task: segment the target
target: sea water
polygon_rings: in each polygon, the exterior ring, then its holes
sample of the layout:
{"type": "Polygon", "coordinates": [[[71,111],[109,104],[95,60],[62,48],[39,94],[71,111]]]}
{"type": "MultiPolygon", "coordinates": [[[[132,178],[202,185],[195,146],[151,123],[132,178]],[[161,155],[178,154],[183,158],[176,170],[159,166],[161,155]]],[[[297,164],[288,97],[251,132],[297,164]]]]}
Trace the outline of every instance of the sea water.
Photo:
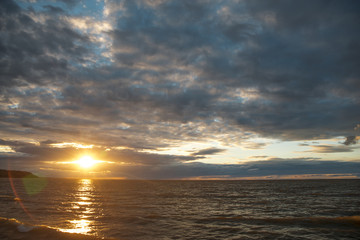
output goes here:
{"type": "Polygon", "coordinates": [[[147,239],[299,239],[360,239],[360,180],[292,180],[270,181],[162,181],[116,180],[66,179],[0,179],[0,239],[86,239],[95,238],[140,240],[147,239]]]}

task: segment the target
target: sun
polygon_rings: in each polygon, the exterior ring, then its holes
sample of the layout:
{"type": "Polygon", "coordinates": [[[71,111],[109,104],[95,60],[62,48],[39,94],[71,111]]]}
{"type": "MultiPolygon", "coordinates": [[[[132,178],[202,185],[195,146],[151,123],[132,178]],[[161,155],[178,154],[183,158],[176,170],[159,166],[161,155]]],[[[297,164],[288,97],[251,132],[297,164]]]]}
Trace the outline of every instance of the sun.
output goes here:
{"type": "Polygon", "coordinates": [[[74,162],[76,163],[82,168],[89,168],[93,167],[96,163],[100,162],[96,160],[92,157],[88,155],[84,155],[86,156],[83,156],[78,160],[74,162]]]}

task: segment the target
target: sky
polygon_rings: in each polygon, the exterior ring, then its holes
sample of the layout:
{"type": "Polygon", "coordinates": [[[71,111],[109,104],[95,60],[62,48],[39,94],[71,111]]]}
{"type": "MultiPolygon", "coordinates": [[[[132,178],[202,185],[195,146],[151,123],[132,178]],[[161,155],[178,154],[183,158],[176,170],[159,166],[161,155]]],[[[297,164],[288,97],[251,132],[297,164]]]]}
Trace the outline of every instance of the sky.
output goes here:
{"type": "Polygon", "coordinates": [[[148,179],[219,179],[360,178],[360,24],[360,3],[356,0],[338,1],[324,0],[305,1],[287,0],[102,0],[83,1],[1,0],[0,5],[0,168],[30,171],[41,176],[56,177],[77,177],[82,175],[105,178],[148,179]],[[74,162],[87,155],[98,161],[92,168],[80,169],[74,162]]]}

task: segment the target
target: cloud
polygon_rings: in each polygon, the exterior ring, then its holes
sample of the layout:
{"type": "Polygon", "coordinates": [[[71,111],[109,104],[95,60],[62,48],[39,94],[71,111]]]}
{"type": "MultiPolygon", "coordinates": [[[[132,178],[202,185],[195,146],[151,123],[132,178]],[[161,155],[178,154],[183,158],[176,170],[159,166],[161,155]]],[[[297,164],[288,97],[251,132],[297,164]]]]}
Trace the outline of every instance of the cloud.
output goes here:
{"type": "Polygon", "coordinates": [[[131,178],[162,179],[171,179],[196,178],[219,178],[226,179],[246,177],[251,177],[270,176],[277,175],[278,177],[292,175],[317,174],[315,175],[326,174],[338,174],[342,175],[347,174],[358,174],[360,167],[359,162],[322,161],[302,159],[285,159],[281,160],[261,161],[250,162],[239,164],[224,165],[216,164],[190,163],[175,165],[167,165],[152,167],[125,167],[120,170],[126,177],[131,178]]]}
{"type": "Polygon", "coordinates": [[[2,1],[2,3],[0,7],[1,15],[6,14],[6,13],[13,14],[19,12],[20,9],[18,5],[11,0],[6,0],[2,1]]]}
{"type": "Polygon", "coordinates": [[[344,146],[325,145],[314,145],[316,146],[311,146],[312,148],[313,149],[308,152],[323,153],[334,153],[349,152],[353,152],[354,150],[355,149],[344,146]]]}
{"type": "Polygon", "coordinates": [[[15,160],[18,162],[22,162],[23,165],[28,165],[30,166],[35,163],[40,164],[46,162],[49,164],[55,164],[59,162],[70,162],[78,159],[83,155],[90,154],[97,158],[109,162],[113,162],[114,164],[129,165],[145,165],[150,166],[165,165],[185,162],[198,159],[197,155],[195,156],[187,156],[163,154],[159,154],[143,152],[138,151],[135,149],[117,148],[107,149],[97,146],[81,146],[74,144],[57,143],[50,140],[44,141],[39,144],[35,143],[30,143],[18,141],[8,141],[0,139],[0,146],[6,146],[17,154],[12,157],[6,156],[4,158],[0,157],[0,160],[15,160]]]}
{"type": "Polygon", "coordinates": [[[194,156],[198,156],[211,155],[223,152],[225,151],[225,149],[213,148],[208,148],[206,149],[205,149],[195,152],[190,155],[194,156]]]}
{"type": "MultiPolygon", "coordinates": [[[[125,133],[129,139],[140,133],[147,135],[150,141],[143,140],[144,147],[152,142],[151,138],[157,138],[150,129],[167,129],[170,133],[178,123],[201,123],[206,131],[198,132],[194,129],[177,137],[204,139],[209,135],[219,135],[213,119],[222,119],[221,130],[230,134],[235,130],[288,140],[319,138],[343,134],[349,131],[352,120],[360,117],[354,109],[358,108],[358,98],[352,87],[357,81],[346,81],[348,71],[357,76],[355,50],[349,53],[347,46],[353,46],[359,36],[354,23],[358,16],[348,4],[332,4],[316,18],[313,13],[322,4],[313,2],[311,8],[302,3],[295,3],[302,11],[294,16],[287,14],[293,7],[286,3],[250,1],[239,3],[227,1],[218,4],[211,1],[168,1],[160,3],[141,1],[124,1],[120,4],[110,1],[106,1],[106,8],[113,8],[106,20],[96,22],[92,16],[72,16],[65,10],[50,15],[47,11],[58,7],[50,2],[45,7],[46,11],[22,9],[11,0],[1,4],[3,9],[12,8],[2,13],[3,26],[8,25],[1,39],[1,44],[7,57],[2,59],[4,66],[1,79],[8,105],[18,104],[16,111],[2,110],[6,124],[13,123],[13,135],[22,126],[25,119],[39,123],[28,123],[25,128],[34,133],[45,134],[57,129],[66,134],[65,128],[82,136],[89,136],[85,128],[75,131],[70,122],[88,122],[89,126],[102,128],[97,137],[108,144],[115,140],[120,145],[126,143],[109,132],[115,122],[129,126],[125,133]],[[109,45],[99,47],[100,34],[107,34],[109,45]],[[323,35],[315,26],[324,28],[329,35],[323,35]],[[339,29],[343,32],[343,40],[338,42],[339,29]],[[332,52],[327,58],[322,58],[326,52],[332,52]],[[250,98],[247,92],[257,93],[250,98]],[[110,27],[100,29],[103,23],[110,27]],[[331,46],[338,43],[336,50],[331,46]],[[335,23],[328,19],[338,19],[335,23]],[[318,64],[308,64],[312,61],[318,64]]],[[[165,134],[161,137],[168,139],[174,137],[165,134]]]]}
{"type": "Polygon", "coordinates": [[[358,139],[360,138],[356,136],[348,136],[347,138],[346,136],[346,140],[342,143],[345,145],[352,145],[356,144],[358,139]]]}
{"type": "MultiPolygon", "coordinates": [[[[20,2],[5,0],[0,2],[0,132],[4,139],[28,142],[74,142],[97,146],[100,150],[122,146],[130,151],[114,151],[113,158],[126,156],[135,163],[160,165],[168,161],[173,164],[199,158],[208,154],[222,154],[222,148],[203,149],[191,156],[161,156],[144,154],[143,150],[177,146],[181,142],[207,142],[216,141],[222,146],[234,146],[246,149],[263,149],[267,144],[251,141],[256,137],[284,140],[299,140],[322,139],[353,135],[354,122],[360,120],[359,75],[360,44],[359,13],[360,4],[354,1],[338,2],[319,1],[289,3],[285,1],[229,0],[218,2],[206,0],[162,1],[104,1],[104,9],[76,8],[77,1],[64,0],[60,3],[53,1],[20,2]]],[[[325,145],[312,148],[316,152],[352,152],[353,148],[325,145]]],[[[39,151],[40,159],[51,147],[40,150],[34,146],[23,147],[22,151],[39,151]]],[[[67,150],[57,150],[61,157],[67,150]]]]}
{"type": "Polygon", "coordinates": [[[65,78],[69,77],[68,73],[74,64],[81,64],[86,62],[85,58],[89,53],[87,46],[92,43],[86,35],[81,35],[72,29],[70,25],[65,22],[57,15],[50,14],[46,12],[35,12],[32,10],[22,10],[17,4],[12,1],[6,1],[0,5],[1,13],[0,17],[2,23],[1,27],[3,32],[0,41],[2,52],[0,60],[1,69],[0,73],[2,77],[0,83],[0,87],[23,86],[28,83],[43,84],[51,84],[51,80],[55,82],[65,78]]]}
{"type": "MultiPolygon", "coordinates": [[[[197,75],[197,84],[211,84],[215,87],[228,92],[237,87],[242,88],[257,87],[260,98],[246,103],[235,101],[228,95],[214,96],[223,100],[220,104],[195,105],[192,112],[196,112],[195,108],[212,110],[217,115],[242,128],[266,135],[292,139],[305,139],[309,137],[318,137],[331,134],[327,131],[334,122],[328,120],[337,118],[338,111],[331,111],[334,107],[346,112],[355,107],[356,103],[348,103],[342,107],[338,100],[324,91],[321,75],[328,74],[329,65],[339,61],[347,47],[342,45],[332,58],[333,62],[327,62],[322,59],[322,54],[329,51],[328,37],[322,35],[307,21],[300,21],[312,15],[314,10],[299,2],[299,8],[304,10],[297,20],[291,20],[295,26],[275,25],[265,31],[260,31],[263,19],[258,17],[269,7],[276,17],[294,19],[288,14],[290,5],[277,3],[267,4],[258,1],[254,4],[250,1],[240,7],[251,9],[252,15],[227,2],[223,7],[227,9],[210,18],[209,12],[213,11],[212,4],[208,2],[206,7],[199,1],[188,5],[186,1],[182,3],[169,2],[151,10],[141,4],[134,5],[126,1],[120,10],[130,13],[119,19],[119,27],[114,37],[114,45],[134,49],[131,57],[136,60],[139,53],[146,55],[142,61],[150,68],[155,65],[152,59],[166,59],[167,70],[173,68],[173,63],[188,72],[194,70],[197,75]],[[190,18],[176,18],[176,24],[171,18],[186,8],[191,16],[192,10],[197,13],[196,21],[190,24],[190,18]],[[234,37],[228,35],[219,29],[237,29],[229,32],[244,36],[234,41],[234,37]],[[317,46],[318,52],[308,45],[309,39],[325,44],[317,46]],[[148,21],[139,23],[143,12],[147,13],[148,21]],[[306,29],[314,35],[298,33],[296,29],[306,29]],[[239,49],[241,44],[244,50],[235,54],[229,53],[235,49],[239,49]],[[318,69],[308,63],[311,58],[317,63],[318,69]],[[294,34],[300,35],[298,39],[286,39],[294,34]],[[216,33],[217,38],[212,38],[207,32],[216,33]],[[229,52],[221,50],[220,46],[226,46],[229,52]],[[223,28],[211,28],[217,24],[223,28]],[[277,55],[277,61],[269,60],[277,55]],[[312,69],[299,72],[299,69],[312,69]],[[285,41],[291,46],[284,46],[285,41]],[[305,129],[312,129],[312,131],[302,131],[305,129]],[[333,103],[328,106],[328,100],[333,103]],[[134,24],[138,28],[131,28],[134,24]],[[168,53],[165,57],[162,52],[168,53]],[[137,47],[141,44],[141,50],[137,47]],[[255,43],[257,48],[252,47],[255,43]]],[[[314,19],[319,25],[324,24],[330,33],[335,32],[342,25],[347,26],[346,21],[350,21],[344,11],[351,11],[351,21],[356,19],[358,15],[346,8],[336,10],[336,6],[331,6],[329,11],[324,13],[322,17],[314,19]],[[339,15],[340,22],[335,24],[325,22],[335,14],[339,15]]],[[[127,61],[130,57],[127,53],[118,58],[119,64],[133,66],[132,62],[127,61]]],[[[335,78],[327,92],[335,90],[334,86],[345,88],[335,78]]],[[[359,36],[351,32],[348,41],[359,36]]],[[[195,117],[185,113],[189,122],[195,117]]],[[[318,9],[321,4],[315,3],[313,9],[318,9]]],[[[187,82],[185,75],[182,82],[187,82]]],[[[340,127],[333,125],[332,129],[340,127]]]]}
{"type": "Polygon", "coordinates": [[[262,149],[268,145],[267,143],[259,142],[246,141],[241,144],[245,149],[257,150],[255,149],[262,149]]]}
{"type": "Polygon", "coordinates": [[[64,13],[64,10],[62,8],[49,5],[46,5],[42,7],[53,14],[59,14],[64,13]]]}
{"type": "MultiPolygon", "coordinates": [[[[103,177],[117,177],[155,179],[172,179],[202,177],[219,177],[226,176],[226,178],[253,177],[276,175],[327,174],[352,174],[359,173],[360,169],[360,163],[357,161],[324,161],[318,158],[285,158],[269,157],[265,160],[253,160],[236,164],[207,164],[190,161],[201,159],[204,155],[215,154],[223,149],[204,149],[190,156],[175,155],[167,154],[158,154],[138,151],[134,149],[119,148],[105,149],[101,147],[95,146],[91,148],[76,148],[67,144],[60,148],[55,146],[52,141],[47,141],[41,144],[16,141],[11,141],[1,140],[0,145],[7,146],[12,149],[15,153],[10,152],[6,154],[1,154],[0,159],[0,168],[11,168],[16,169],[20,167],[25,170],[40,172],[42,175],[63,176],[69,176],[77,171],[76,167],[69,163],[78,159],[83,155],[90,154],[96,159],[105,161],[97,166],[96,171],[102,172],[103,177]],[[43,166],[46,166],[51,169],[57,169],[57,172],[49,171],[43,166]]],[[[264,156],[255,156],[259,158],[264,156]]]]}
{"type": "Polygon", "coordinates": [[[265,155],[264,155],[261,155],[257,156],[252,156],[248,158],[252,159],[256,159],[259,158],[266,159],[270,157],[265,155]]]}

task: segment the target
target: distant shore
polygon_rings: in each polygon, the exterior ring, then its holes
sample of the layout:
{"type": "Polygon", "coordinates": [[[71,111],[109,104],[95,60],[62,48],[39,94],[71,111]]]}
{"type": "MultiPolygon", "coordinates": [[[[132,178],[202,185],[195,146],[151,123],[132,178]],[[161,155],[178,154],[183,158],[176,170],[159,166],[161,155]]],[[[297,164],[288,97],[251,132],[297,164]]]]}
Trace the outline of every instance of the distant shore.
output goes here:
{"type": "Polygon", "coordinates": [[[25,178],[23,177],[30,178],[37,178],[39,177],[30,172],[25,171],[9,170],[0,169],[0,178],[9,178],[9,176],[13,178],[25,178]]]}

